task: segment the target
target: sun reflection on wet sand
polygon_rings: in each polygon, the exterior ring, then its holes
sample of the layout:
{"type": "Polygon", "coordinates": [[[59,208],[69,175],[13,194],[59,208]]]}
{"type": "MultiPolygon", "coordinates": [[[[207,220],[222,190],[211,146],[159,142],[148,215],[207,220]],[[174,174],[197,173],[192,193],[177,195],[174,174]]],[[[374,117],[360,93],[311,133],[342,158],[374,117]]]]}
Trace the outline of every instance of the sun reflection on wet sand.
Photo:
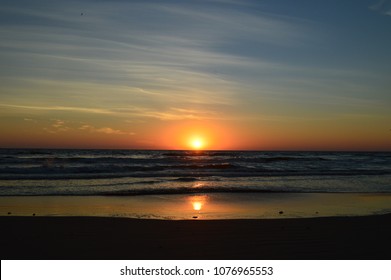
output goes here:
{"type": "Polygon", "coordinates": [[[193,209],[198,211],[202,209],[206,203],[207,199],[207,195],[193,195],[195,196],[191,196],[188,198],[190,202],[193,207],[193,209]]]}
{"type": "Polygon", "coordinates": [[[188,198],[189,201],[194,211],[198,211],[198,213],[203,209],[205,205],[208,198],[207,195],[196,195],[188,198]]]}
{"type": "Polygon", "coordinates": [[[202,208],[203,204],[200,202],[195,202],[191,203],[193,204],[193,209],[197,211],[200,211],[202,208]]]}

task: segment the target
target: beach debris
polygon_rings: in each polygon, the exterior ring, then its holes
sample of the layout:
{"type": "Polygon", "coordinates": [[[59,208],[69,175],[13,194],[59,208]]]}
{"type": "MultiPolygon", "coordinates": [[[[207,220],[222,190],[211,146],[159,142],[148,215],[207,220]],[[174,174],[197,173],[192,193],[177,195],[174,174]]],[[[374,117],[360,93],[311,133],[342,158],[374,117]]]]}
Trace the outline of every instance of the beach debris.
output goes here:
{"type": "Polygon", "coordinates": [[[315,214],[319,214],[318,210],[317,212],[316,210],[315,214]]]}
{"type": "Polygon", "coordinates": [[[279,211],[279,213],[281,216],[284,212],[283,211],[279,211]]]}
{"type": "Polygon", "coordinates": [[[194,216],[191,218],[196,219],[198,218],[198,216],[194,216]]]}
{"type": "Polygon", "coordinates": [[[8,211],[8,215],[11,215],[13,213],[9,212],[8,211]]]}
{"type": "Polygon", "coordinates": [[[35,216],[37,214],[33,213],[32,216],[35,216]]]}

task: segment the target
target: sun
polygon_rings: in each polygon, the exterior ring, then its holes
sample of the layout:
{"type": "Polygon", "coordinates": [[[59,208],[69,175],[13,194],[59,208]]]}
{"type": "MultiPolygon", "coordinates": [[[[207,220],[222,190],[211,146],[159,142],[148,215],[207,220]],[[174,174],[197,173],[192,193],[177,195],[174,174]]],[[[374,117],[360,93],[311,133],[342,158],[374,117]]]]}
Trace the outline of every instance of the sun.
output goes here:
{"type": "Polygon", "coordinates": [[[191,146],[192,148],[197,150],[202,148],[204,145],[204,144],[203,140],[199,138],[196,138],[191,141],[191,146]]]}

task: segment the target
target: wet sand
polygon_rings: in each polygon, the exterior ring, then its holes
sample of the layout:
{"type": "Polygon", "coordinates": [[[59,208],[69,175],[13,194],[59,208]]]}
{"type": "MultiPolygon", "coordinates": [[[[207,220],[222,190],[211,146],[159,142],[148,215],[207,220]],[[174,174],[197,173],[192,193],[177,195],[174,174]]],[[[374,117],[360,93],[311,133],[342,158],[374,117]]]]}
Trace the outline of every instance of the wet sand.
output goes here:
{"type": "Polygon", "coordinates": [[[287,219],[229,220],[155,220],[120,218],[80,217],[18,217],[6,216],[0,217],[0,249],[1,259],[172,259],[391,259],[391,214],[356,217],[334,217],[287,219]]]}
{"type": "Polygon", "coordinates": [[[195,215],[198,220],[245,219],[302,218],[340,216],[363,216],[377,214],[391,213],[391,193],[211,193],[207,194],[126,196],[0,196],[0,216],[8,216],[8,212],[15,216],[31,216],[34,212],[38,216],[78,216],[117,217],[143,219],[192,220],[195,215]]]}

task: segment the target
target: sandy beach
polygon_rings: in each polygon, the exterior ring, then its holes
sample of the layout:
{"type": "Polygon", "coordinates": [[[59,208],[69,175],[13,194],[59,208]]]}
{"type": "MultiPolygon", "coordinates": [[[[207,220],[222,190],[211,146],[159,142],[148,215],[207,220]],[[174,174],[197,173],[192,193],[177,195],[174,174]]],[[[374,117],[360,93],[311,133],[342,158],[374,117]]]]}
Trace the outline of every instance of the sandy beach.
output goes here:
{"type": "Polygon", "coordinates": [[[290,219],[226,220],[179,220],[173,221],[118,218],[82,217],[16,217],[6,216],[0,217],[1,232],[0,237],[1,259],[200,259],[391,259],[391,214],[356,217],[333,217],[290,219]]]}

